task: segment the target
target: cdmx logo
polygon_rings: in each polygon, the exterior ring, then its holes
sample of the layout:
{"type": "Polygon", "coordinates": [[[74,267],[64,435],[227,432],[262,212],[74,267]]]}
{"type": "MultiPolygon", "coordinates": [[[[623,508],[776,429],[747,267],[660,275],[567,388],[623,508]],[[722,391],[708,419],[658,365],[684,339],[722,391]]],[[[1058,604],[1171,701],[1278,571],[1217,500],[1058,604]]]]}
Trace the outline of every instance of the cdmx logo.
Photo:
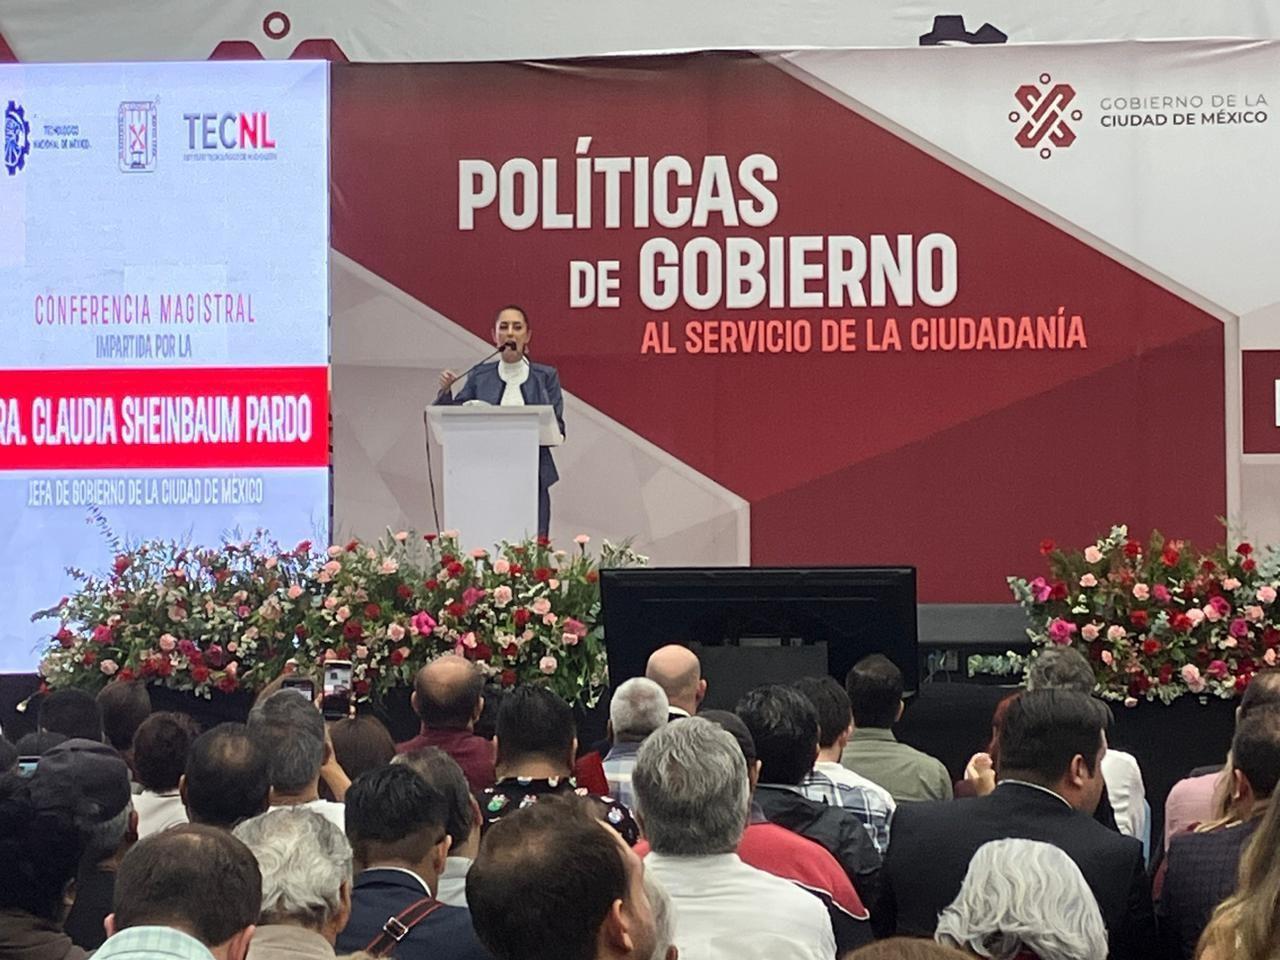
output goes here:
{"type": "Polygon", "coordinates": [[[10,99],[4,113],[4,164],[9,176],[14,175],[25,166],[26,159],[30,151],[30,125],[26,118],[23,107],[10,99]]]}
{"type": "Polygon", "coordinates": [[[1051,84],[1051,75],[1042,72],[1036,84],[1022,84],[1013,95],[1022,109],[1009,112],[1009,121],[1021,124],[1014,139],[1019,146],[1026,149],[1038,149],[1041,159],[1050,159],[1054,148],[1068,148],[1075,142],[1077,135],[1067,121],[1079,122],[1084,114],[1079,108],[1066,112],[1076,95],[1073,87],[1064,83],[1051,84]]]}

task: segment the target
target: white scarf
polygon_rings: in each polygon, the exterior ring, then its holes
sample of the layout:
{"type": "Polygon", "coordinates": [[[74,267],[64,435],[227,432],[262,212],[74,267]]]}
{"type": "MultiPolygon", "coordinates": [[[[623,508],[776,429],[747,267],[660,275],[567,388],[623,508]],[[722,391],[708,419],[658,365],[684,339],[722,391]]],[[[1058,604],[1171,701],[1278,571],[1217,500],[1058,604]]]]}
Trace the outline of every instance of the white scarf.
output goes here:
{"type": "Polygon", "coordinates": [[[524,405],[524,400],[521,390],[521,385],[527,381],[529,374],[529,364],[523,357],[515,363],[500,361],[498,367],[498,375],[505,384],[504,391],[500,401],[500,406],[519,406],[524,405]]]}

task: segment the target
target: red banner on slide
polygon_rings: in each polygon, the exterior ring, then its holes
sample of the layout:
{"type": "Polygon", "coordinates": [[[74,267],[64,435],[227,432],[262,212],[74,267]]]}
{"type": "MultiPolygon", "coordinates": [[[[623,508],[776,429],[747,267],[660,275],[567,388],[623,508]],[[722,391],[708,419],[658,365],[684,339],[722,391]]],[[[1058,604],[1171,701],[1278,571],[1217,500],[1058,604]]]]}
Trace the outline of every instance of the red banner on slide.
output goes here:
{"type": "Polygon", "coordinates": [[[69,369],[0,371],[0,470],[270,467],[327,467],[329,404],[327,367],[272,367],[266,368],[69,369]]]}

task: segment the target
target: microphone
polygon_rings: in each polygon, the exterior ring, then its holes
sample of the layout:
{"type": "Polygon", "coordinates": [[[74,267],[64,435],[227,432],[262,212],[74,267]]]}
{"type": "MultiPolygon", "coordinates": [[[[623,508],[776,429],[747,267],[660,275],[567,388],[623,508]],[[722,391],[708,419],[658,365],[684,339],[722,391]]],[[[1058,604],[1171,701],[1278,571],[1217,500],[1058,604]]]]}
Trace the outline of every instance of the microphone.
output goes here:
{"type": "MultiPolygon", "coordinates": [[[[455,383],[464,379],[480,366],[486,363],[501,352],[509,347],[515,348],[516,344],[512,341],[508,340],[500,345],[494,350],[469,368],[454,380],[455,383]]],[[[453,385],[452,384],[440,390],[436,396],[436,402],[449,393],[453,385]]]]}

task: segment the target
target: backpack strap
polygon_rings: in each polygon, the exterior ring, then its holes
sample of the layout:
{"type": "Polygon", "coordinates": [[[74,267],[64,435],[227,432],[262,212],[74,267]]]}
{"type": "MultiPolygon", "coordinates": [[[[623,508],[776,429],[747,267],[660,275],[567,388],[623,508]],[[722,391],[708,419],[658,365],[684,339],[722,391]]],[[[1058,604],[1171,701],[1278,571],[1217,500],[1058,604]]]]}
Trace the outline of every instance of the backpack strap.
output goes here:
{"type": "Polygon", "coordinates": [[[363,950],[373,958],[384,958],[393,955],[402,940],[421,922],[445,904],[432,897],[428,896],[409,905],[399,914],[388,919],[380,932],[363,950]]]}

